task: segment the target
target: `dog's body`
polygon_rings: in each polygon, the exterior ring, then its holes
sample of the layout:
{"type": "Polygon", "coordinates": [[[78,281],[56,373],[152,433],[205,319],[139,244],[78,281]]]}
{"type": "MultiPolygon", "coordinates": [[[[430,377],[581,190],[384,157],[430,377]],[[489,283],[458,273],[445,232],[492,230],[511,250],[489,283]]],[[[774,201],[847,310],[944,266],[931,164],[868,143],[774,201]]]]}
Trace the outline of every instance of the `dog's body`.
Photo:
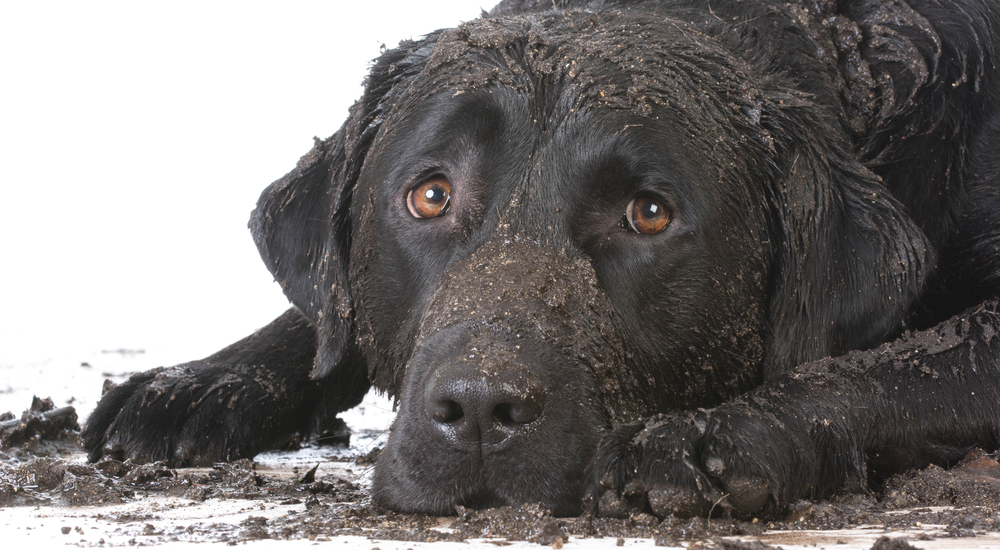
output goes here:
{"type": "Polygon", "coordinates": [[[263,258],[295,307],[265,329],[205,360],[139,375],[106,393],[82,434],[93,461],[105,455],[192,465],[255,455],[298,434],[321,433],[373,385],[399,399],[399,413],[375,471],[374,501],[397,510],[448,513],[455,507],[539,502],[559,513],[577,513],[582,506],[609,516],[647,508],[657,514],[774,513],[797,498],[818,497],[895,469],[953,461],[971,447],[1000,445],[1000,98],[1000,9],[990,0],[798,2],[573,1],[505,1],[488,16],[386,52],[377,62],[344,128],[309,152],[294,171],[264,191],[250,224],[263,258]]]}

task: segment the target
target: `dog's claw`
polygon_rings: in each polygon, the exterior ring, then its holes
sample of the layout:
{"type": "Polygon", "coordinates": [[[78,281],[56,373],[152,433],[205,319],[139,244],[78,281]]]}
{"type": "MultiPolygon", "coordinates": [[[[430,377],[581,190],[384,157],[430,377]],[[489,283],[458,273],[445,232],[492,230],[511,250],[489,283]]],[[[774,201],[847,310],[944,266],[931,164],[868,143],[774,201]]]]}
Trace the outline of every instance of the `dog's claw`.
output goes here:
{"type": "Polygon", "coordinates": [[[597,515],[602,517],[619,518],[617,519],[627,518],[634,510],[618,495],[612,491],[607,491],[602,494],[597,501],[597,515]]]}
{"type": "Polygon", "coordinates": [[[665,517],[671,515],[682,518],[697,516],[706,516],[710,513],[713,503],[700,492],[680,487],[667,486],[649,491],[648,499],[652,512],[659,517],[665,517]]]}
{"type": "Polygon", "coordinates": [[[740,517],[748,517],[764,509],[771,499],[771,490],[768,483],[762,479],[754,477],[733,477],[725,481],[724,485],[727,495],[726,499],[732,508],[732,513],[740,517]]]}
{"type": "Polygon", "coordinates": [[[724,461],[719,457],[712,456],[705,459],[705,468],[708,474],[716,478],[722,478],[726,473],[724,461]]]}

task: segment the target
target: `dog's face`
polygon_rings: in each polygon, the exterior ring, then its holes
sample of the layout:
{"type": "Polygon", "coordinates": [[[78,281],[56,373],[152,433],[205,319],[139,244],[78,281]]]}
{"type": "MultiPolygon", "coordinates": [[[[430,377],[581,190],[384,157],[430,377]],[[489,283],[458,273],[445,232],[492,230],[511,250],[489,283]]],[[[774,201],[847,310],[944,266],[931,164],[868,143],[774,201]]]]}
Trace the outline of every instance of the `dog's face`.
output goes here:
{"type": "Polygon", "coordinates": [[[371,363],[395,371],[402,406],[389,444],[380,457],[376,485],[383,501],[404,509],[415,503],[444,513],[457,504],[500,504],[539,499],[567,513],[580,501],[574,489],[608,422],[641,418],[661,409],[712,403],[706,388],[732,396],[756,377],[749,362],[761,360],[763,336],[756,330],[735,330],[730,312],[741,312],[740,327],[761,327],[767,264],[760,234],[766,231],[762,213],[741,211],[750,190],[742,184],[720,190],[718,172],[700,164],[674,117],[642,117],[606,109],[541,114],[533,103],[549,99],[500,86],[463,91],[448,88],[385,120],[395,128],[375,141],[362,170],[354,200],[351,282],[371,363]],[[748,222],[724,233],[713,229],[741,218],[748,222]],[[730,357],[706,357],[708,347],[730,357]]]}
{"type": "Polygon", "coordinates": [[[361,168],[353,200],[350,280],[369,366],[388,373],[400,399],[399,415],[375,473],[376,500],[395,509],[448,512],[456,505],[496,505],[538,500],[564,514],[576,510],[581,478],[605,428],[613,422],[633,420],[664,410],[716,403],[749,387],[758,377],[763,350],[768,213],[759,209],[750,167],[725,165],[722,158],[698,152],[738,147],[724,129],[694,124],[708,106],[692,101],[688,111],[655,102],[663,92],[650,88],[646,108],[594,104],[594,98],[607,98],[642,75],[597,57],[550,51],[560,43],[537,44],[490,59],[460,34],[438,39],[436,51],[466,49],[457,61],[416,77],[387,114],[361,168]],[[469,85],[463,80],[473,73],[489,75],[486,83],[469,85]],[[584,86],[568,74],[594,80],[584,86]],[[542,65],[554,67],[550,74],[539,74],[542,65]]]}
{"type": "Polygon", "coordinates": [[[832,182],[781,134],[779,104],[794,105],[802,99],[776,95],[715,40],[663,18],[616,14],[566,13],[552,16],[477,21],[383,55],[344,129],[305,158],[301,167],[266,191],[252,224],[262,254],[293,302],[317,324],[321,338],[316,374],[331,377],[344,370],[366,367],[375,386],[399,398],[399,413],[375,471],[375,502],[403,511],[450,513],[455,505],[482,506],[539,502],[561,514],[579,511],[582,477],[607,427],[669,410],[718,404],[761,382],[765,365],[793,363],[873,335],[844,335],[827,309],[808,312],[816,318],[789,329],[789,317],[820,298],[801,292],[804,272],[835,293],[853,267],[831,276],[835,253],[788,266],[794,246],[824,252],[826,231],[851,233],[840,219],[816,226],[815,204],[830,200],[832,182]],[[826,339],[798,342],[794,331],[812,331],[826,339]]]}

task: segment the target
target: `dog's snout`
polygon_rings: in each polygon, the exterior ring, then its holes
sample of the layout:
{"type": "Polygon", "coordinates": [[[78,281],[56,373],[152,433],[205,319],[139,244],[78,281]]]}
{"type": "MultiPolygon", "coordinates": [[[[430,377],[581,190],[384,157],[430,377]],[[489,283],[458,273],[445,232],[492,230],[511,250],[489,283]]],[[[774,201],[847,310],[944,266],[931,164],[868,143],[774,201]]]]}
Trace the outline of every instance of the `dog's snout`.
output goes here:
{"type": "Polygon", "coordinates": [[[479,246],[472,254],[447,268],[425,307],[414,348],[404,366],[400,409],[373,476],[373,497],[380,505],[399,510],[451,513],[456,505],[475,507],[540,503],[559,514],[579,513],[581,481],[608,422],[602,404],[595,401],[602,375],[623,356],[613,316],[589,260],[539,242],[528,235],[508,233],[509,228],[499,228],[497,237],[479,246]]]}
{"type": "Polygon", "coordinates": [[[428,382],[425,393],[425,405],[427,414],[433,425],[449,439],[458,444],[473,444],[496,445],[504,443],[512,436],[526,429],[543,416],[546,398],[545,387],[525,367],[518,365],[485,366],[466,363],[446,365],[438,369],[428,382]]]}

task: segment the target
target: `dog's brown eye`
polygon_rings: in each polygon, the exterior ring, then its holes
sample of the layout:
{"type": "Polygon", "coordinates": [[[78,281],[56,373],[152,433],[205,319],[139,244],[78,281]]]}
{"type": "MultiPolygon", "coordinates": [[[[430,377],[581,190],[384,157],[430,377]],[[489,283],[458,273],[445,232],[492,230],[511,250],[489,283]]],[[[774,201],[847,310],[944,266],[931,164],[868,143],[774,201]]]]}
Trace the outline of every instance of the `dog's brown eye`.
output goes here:
{"type": "Polygon", "coordinates": [[[629,226],[638,233],[652,235],[660,232],[670,223],[670,213],[664,204],[655,198],[639,196],[633,199],[629,204],[626,210],[626,216],[629,226]]]}
{"type": "Polygon", "coordinates": [[[450,197],[451,185],[447,178],[440,176],[435,176],[420,184],[409,192],[406,201],[408,210],[414,217],[423,219],[441,216],[446,212],[450,197]]]}

